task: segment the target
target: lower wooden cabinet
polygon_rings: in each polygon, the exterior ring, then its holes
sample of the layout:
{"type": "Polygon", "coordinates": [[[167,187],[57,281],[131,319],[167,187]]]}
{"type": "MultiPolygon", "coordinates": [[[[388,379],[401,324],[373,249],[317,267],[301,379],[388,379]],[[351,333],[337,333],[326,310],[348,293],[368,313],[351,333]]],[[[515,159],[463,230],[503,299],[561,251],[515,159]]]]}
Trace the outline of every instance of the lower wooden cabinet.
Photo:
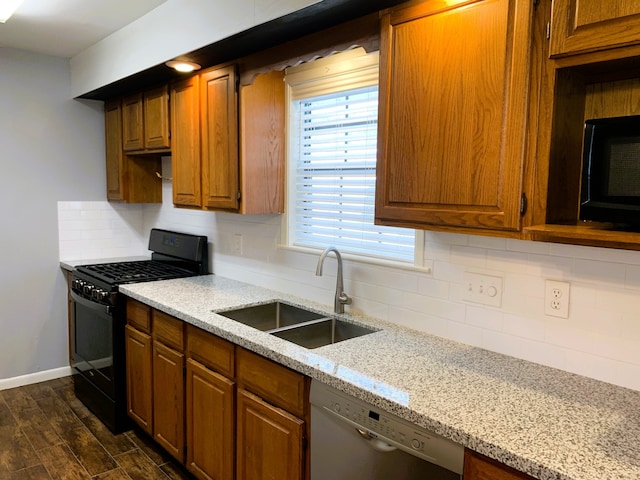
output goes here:
{"type": "Polygon", "coordinates": [[[189,447],[187,451],[187,468],[198,478],[204,480],[230,480],[234,478],[235,412],[235,382],[209,369],[202,364],[190,358],[187,362],[186,382],[187,386],[187,443],[189,447]]]}
{"type": "Polygon", "coordinates": [[[309,378],[261,356],[238,347],[227,341],[131,299],[127,303],[126,343],[127,347],[127,400],[129,416],[161,446],[184,465],[197,478],[203,480],[263,479],[302,480],[309,478],[308,450],[306,446],[309,423],[309,378]]]}
{"type": "Polygon", "coordinates": [[[154,439],[174,457],[181,462],[184,462],[185,439],[185,397],[184,378],[185,358],[184,354],[165,345],[158,341],[154,341],[153,348],[153,404],[154,422],[153,433],[154,439]]]}
{"type": "Polygon", "coordinates": [[[291,414],[266,402],[259,397],[244,390],[239,390],[237,406],[237,480],[269,479],[294,480],[300,480],[304,478],[304,452],[305,422],[291,414]]]}
{"type": "Polygon", "coordinates": [[[135,421],[145,432],[152,435],[153,427],[152,384],[152,340],[150,335],[134,328],[129,323],[125,328],[127,399],[127,409],[129,417],[135,421]]]}
{"type": "Polygon", "coordinates": [[[531,476],[504,465],[496,461],[470,450],[466,450],[465,455],[463,476],[464,480],[535,480],[531,476]]]}

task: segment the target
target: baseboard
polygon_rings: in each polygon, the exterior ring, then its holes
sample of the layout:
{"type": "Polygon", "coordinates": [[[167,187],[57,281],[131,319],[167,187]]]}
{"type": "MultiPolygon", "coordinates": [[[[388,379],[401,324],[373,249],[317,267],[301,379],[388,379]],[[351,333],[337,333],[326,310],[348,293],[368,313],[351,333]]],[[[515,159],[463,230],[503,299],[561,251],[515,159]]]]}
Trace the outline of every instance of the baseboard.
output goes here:
{"type": "Polygon", "coordinates": [[[6,379],[0,379],[0,390],[4,390],[8,389],[41,382],[72,375],[72,371],[71,367],[60,367],[62,368],[53,369],[6,379]]]}

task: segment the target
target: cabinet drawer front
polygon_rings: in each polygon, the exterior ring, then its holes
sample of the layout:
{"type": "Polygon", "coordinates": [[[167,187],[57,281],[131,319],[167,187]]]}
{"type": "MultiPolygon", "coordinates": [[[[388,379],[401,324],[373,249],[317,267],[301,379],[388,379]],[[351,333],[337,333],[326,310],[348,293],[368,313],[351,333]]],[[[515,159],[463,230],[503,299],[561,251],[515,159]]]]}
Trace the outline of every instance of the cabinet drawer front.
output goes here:
{"type": "Polygon", "coordinates": [[[154,339],[173,347],[181,351],[184,351],[185,345],[184,322],[174,317],[172,317],[160,311],[154,310],[153,313],[153,335],[154,339]]]}
{"type": "Polygon", "coordinates": [[[137,329],[151,335],[151,308],[147,305],[135,300],[129,299],[128,298],[127,303],[126,311],[127,323],[137,329]]]}
{"type": "Polygon", "coordinates": [[[189,325],[187,327],[187,349],[189,357],[195,359],[207,367],[228,377],[234,377],[234,350],[235,348],[233,344],[210,333],[196,327],[189,325]]]}
{"type": "Polygon", "coordinates": [[[265,358],[241,348],[236,348],[236,357],[237,381],[239,386],[257,394],[267,401],[300,417],[304,417],[307,411],[308,401],[308,383],[305,376],[265,358]]]}

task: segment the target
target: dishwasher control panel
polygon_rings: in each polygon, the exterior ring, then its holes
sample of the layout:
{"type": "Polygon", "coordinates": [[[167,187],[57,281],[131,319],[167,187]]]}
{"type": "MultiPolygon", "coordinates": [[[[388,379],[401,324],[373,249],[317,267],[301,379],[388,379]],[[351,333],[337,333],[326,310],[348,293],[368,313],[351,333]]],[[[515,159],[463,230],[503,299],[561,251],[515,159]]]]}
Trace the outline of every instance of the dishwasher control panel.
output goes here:
{"type": "Polygon", "coordinates": [[[317,381],[313,381],[311,389],[311,404],[348,422],[360,431],[361,435],[380,441],[389,446],[398,448],[457,473],[462,474],[464,458],[464,448],[460,445],[453,442],[441,436],[428,431],[392,414],[383,411],[363,401],[317,381]]]}

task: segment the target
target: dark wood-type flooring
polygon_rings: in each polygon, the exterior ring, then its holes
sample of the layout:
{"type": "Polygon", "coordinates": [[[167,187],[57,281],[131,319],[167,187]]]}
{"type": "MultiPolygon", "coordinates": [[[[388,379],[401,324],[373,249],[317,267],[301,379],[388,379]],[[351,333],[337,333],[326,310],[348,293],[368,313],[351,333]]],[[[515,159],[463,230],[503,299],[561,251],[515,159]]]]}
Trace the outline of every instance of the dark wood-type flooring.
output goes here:
{"type": "Polygon", "coordinates": [[[0,480],[48,480],[58,479],[143,480],[192,479],[184,470],[145,435],[135,429],[118,435],[113,434],[74,396],[71,376],[31,385],[0,391],[0,480]]]}

